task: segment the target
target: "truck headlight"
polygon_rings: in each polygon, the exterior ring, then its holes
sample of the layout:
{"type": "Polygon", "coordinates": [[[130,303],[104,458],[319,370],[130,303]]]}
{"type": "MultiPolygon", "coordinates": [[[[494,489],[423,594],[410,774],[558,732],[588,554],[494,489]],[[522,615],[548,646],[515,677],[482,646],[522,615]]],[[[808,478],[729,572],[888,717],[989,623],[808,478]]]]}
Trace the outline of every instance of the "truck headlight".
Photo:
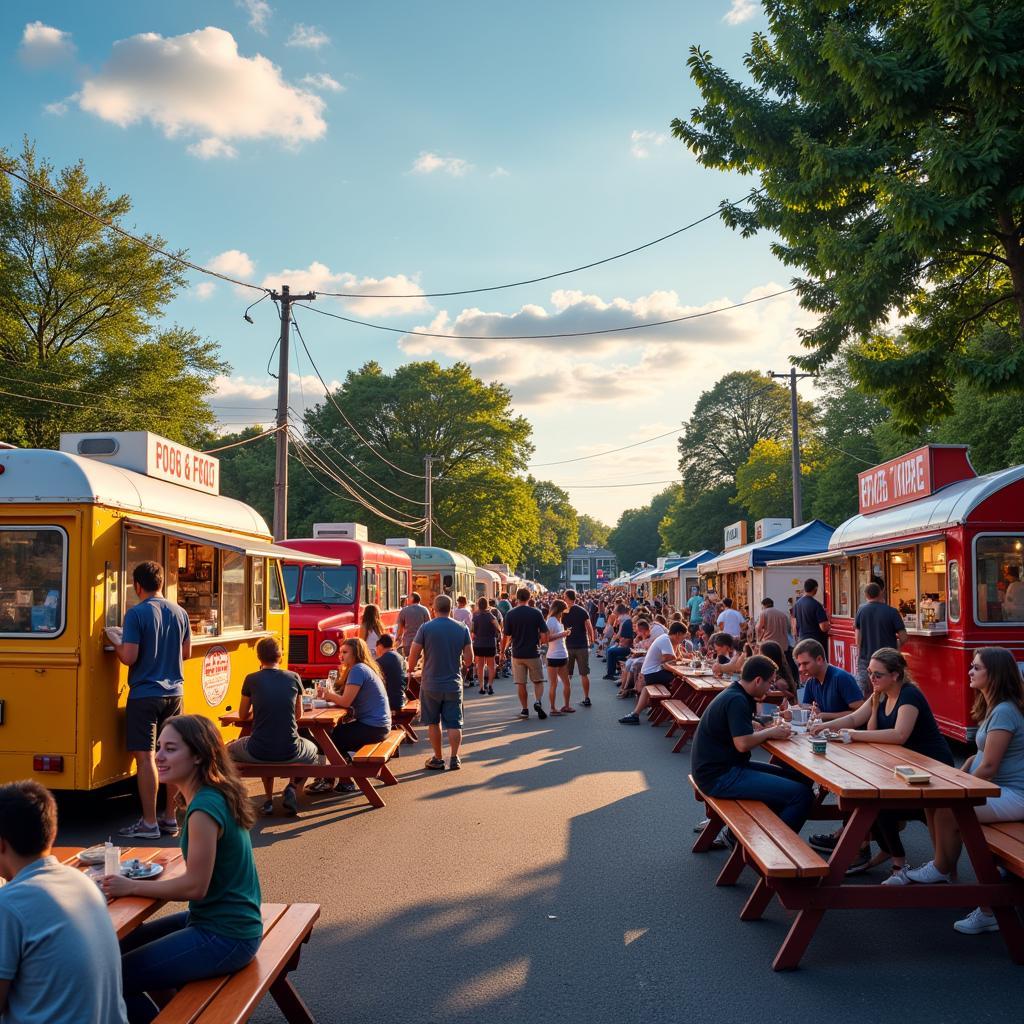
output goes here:
{"type": "Polygon", "coordinates": [[[321,641],[320,648],[320,653],[326,657],[332,657],[338,653],[338,645],[335,641],[328,639],[321,641]]]}

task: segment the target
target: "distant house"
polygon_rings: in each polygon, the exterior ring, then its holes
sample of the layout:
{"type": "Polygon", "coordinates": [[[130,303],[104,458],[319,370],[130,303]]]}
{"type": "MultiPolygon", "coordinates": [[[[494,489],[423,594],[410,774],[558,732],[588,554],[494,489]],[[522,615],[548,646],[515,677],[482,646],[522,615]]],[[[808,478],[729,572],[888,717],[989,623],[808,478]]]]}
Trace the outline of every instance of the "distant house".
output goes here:
{"type": "Polygon", "coordinates": [[[578,590],[594,589],[618,576],[618,563],[615,555],[611,550],[594,546],[581,546],[568,553],[563,573],[563,577],[566,587],[578,590]]]}

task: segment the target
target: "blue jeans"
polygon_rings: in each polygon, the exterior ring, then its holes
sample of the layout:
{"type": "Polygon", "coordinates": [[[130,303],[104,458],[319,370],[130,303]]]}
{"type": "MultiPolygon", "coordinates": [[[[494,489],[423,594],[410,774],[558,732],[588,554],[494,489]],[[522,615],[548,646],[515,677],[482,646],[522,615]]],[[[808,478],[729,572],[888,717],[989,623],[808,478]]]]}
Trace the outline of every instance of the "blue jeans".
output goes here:
{"type": "Polygon", "coordinates": [[[158,1008],[146,993],[180,988],[192,981],[229,974],[241,969],[252,960],[260,946],[261,939],[235,939],[221,936],[189,924],[189,912],[180,912],[140,926],[121,942],[123,991],[130,1024],[147,1024],[157,1016],[158,1008]]]}
{"type": "Polygon", "coordinates": [[[751,761],[745,766],[732,768],[704,790],[710,796],[728,799],[746,799],[760,801],[766,804],[794,831],[799,832],[807,818],[813,803],[813,791],[811,782],[781,766],[751,761]]]}
{"type": "Polygon", "coordinates": [[[621,646],[611,646],[606,652],[606,675],[610,677],[616,677],[621,662],[630,656],[631,651],[630,648],[621,646]]]}

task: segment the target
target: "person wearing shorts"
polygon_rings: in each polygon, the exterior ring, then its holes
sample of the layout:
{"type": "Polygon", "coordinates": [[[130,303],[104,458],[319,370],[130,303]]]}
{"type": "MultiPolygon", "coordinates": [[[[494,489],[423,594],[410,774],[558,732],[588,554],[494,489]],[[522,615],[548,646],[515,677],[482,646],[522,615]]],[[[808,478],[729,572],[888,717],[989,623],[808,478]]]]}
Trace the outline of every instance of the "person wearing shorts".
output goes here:
{"type": "Polygon", "coordinates": [[[487,597],[480,597],[477,603],[477,610],[472,619],[471,630],[475,669],[479,683],[479,692],[494,695],[493,685],[497,672],[497,646],[500,636],[500,630],[497,620],[490,610],[487,597]]]}
{"type": "Polygon", "coordinates": [[[121,642],[113,645],[118,660],[128,667],[128,697],[126,707],[126,747],[135,760],[142,815],[137,822],[120,830],[119,835],[136,839],[159,839],[162,834],[176,836],[180,830],[173,811],[176,789],[168,784],[166,809],[163,819],[157,816],[158,781],[155,759],[157,736],[167,720],[182,713],[183,661],[191,656],[191,634],[188,616],[180,606],[162,597],[164,577],[162,566],[150,560],[135,566],[132,585],[140,602],[125,613],[121,642]]]}
{"type": "Polygon", "coordinates": [[[587,609],[577,603],[577,593],[571,589],[564,592],[567,608],[562,617],[562,622],[570,632],[566,639],[568,675],[571,681],[575,669],[579,670],[583,692],[582,706],[591,707],[590,692],[590,673],[589,654],[591,645],[595,642],[595,634],[592,616],[587,609]]]}
{"type": "Polygon", "coordinates": [[[442,724],[447,732],[451,753],[448,767],[453,771],[461,768],[460,750],[463,724],[463,670],[468,671],[472,663],[472,645],[469,628],[451,618],[452,602],[448,595],[438,595],[433,602],[434,617],[419,628],[410,649],[409,674],[414,673],[422,655],[423,664],[419,697],[421,723],[427,727],[434,755],[425,762],[427,769],[445,771],[442,744],[442,724]]]}
{"type": "Polygon", "coordinates": [[[539,719],[546,719],[547,715],[542,706],[543,674],[539,653],[541,644],[548,641],[547,623],[543,615],[537,608],[529,606],[530,592],[525,586],[516,592],[517,604],[504,618],[501,658],[511,645],[513,680],[517,688],[522,709],[520,713],[521,717],[529,718],[529,711],[527,705],[527,683],[532,680],[535,697],[534,708],[539,719]]]}
{"type": "Polygon", "coordinates": [[[550,614],[546,621],[548,637],[547,655],[546,659],[549,683],[550,715],[555,716],[575,712],[571,704],[571,683],[568,670],[568,653],[566,647],[566,639],[570,630],[563,625],[563,616],[568,604],[560,599],[555,599],[550,606],[550,614]],[[557,690],[560,681],[563,691],[563,703],[560,710],[556,700],[557,690]]]}

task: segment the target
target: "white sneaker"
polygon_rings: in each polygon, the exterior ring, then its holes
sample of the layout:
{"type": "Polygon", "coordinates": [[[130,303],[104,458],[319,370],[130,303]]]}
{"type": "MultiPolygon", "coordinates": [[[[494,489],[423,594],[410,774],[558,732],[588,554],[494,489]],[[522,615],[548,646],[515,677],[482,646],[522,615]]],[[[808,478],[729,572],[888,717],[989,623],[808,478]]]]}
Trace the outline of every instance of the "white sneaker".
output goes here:
{"type": "Polygon", "coordinates": [[[965,918],[957,921],[953,925],[954,929],[963,934],[975,935],[981,933],[998,931],[999,927],[994,915],[984,912],[979,906],[965,918]]]}
{"type": "Polygon", "coordinates": [[[927,884],[948,883],[951,875],[940,872],[935,865],[934,861],[930,861],[920,867],[907,870],[906,874],[908,879],[912,882],[920,884],[927,884]]]}
{"type": "Polygon", "coordinates": [[[696,824],[693,828],[694,833],[699,833],[703,831],[705,827],[709,824],[710,818],[705,817],[696,824]]]}
{"type": "Polygon", "coordinates": [[[907,869],[905,865],[898,868],[894,867],[890,876],[881,883],[883,885],[905,885],[910,884],[910,879],[908,878],[907,869]]]}

